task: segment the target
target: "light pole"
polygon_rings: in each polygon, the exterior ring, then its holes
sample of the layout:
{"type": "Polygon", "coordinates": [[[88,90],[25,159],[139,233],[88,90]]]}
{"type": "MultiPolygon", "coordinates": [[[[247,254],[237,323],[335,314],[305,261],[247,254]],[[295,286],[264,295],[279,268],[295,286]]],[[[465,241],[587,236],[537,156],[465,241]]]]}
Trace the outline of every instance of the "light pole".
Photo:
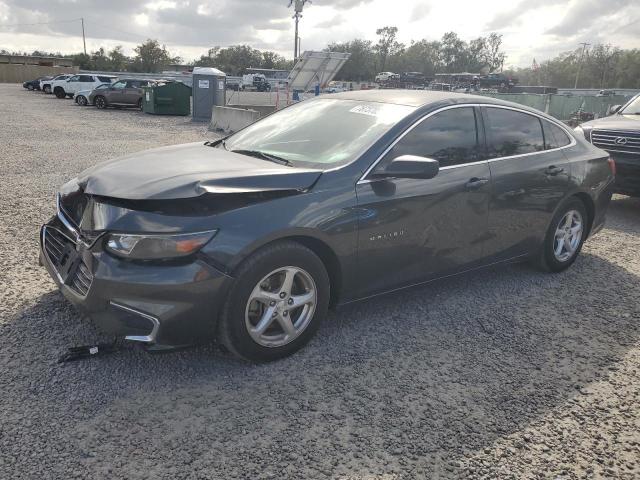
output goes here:
{"type": "Polygon", "coordinates": [[[290,0],[288,7],[289,9],[293,4],[294,8],[294,13],[293,17],[295,21],[295,28],[294,51],[294,62],[297,61],[299,54],[299,34],[298,36],[299,28],[299,19],[302,18],[302,13],[304,6],[307,2],[311,3],[311,0],[290,0]]]}

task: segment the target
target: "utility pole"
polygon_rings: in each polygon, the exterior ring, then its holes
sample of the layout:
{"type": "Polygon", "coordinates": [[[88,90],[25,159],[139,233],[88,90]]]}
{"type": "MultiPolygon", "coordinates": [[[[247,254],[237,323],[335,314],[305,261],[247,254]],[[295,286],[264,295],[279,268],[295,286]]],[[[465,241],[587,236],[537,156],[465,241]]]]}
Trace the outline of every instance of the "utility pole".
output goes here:
{"type": "Polygon", "coordinates": [[[299,29],[299,23],[300,13],[296,11],[293,18],[295,19],[295,33],[294,58],[294,62],[297,60],[298,56],[298,47],[299,43],[298,39],[299,37],[298,33],[299,29]]]}
{"type": "Polygon", "coordinates": [[[84,18],[81,18],[82,31],[83,43],[84,51],[84,55],[86,55],[87,54],[86,49],[85,28],[84,30],[84,18]]]}
{"type": "Polygon", "coordinates": [[[299,45],[299,21],[302,17],[302,13],[304,6],[307,2],[311,3],[311,0],[290,0],[288,7],[289,9],[293,4],[294,8],[294,16],[292,17],[295,21],[295,27],[294,50],[294,62],[297,61],[300,52],[299,45]]]}
{"type": "Polygon", "coordinates": [[[584,42],[579,44],[583,46],[583,47],[579,62],[575,80],[574,89],[577,89],[579,77],[581,70],[583,60],[584,56],[587,46],[591,46],[589,45],[591,44],[584,42]]]}

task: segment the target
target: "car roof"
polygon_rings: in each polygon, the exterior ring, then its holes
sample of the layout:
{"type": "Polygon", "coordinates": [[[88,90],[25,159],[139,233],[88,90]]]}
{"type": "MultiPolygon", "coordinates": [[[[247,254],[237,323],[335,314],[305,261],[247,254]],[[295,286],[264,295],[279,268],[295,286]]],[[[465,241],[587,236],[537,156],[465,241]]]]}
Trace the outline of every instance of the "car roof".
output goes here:
{"type": "Polygon", "coordinates": [[[350,91],[324,95],[325,98],[333,98],[366,102],[376,102],[411,106],[418,108],[431,106],[436,107],[460,104],[481,104],[503,106],[529,112],[547,119],[555,123],[562,123],[556,119],[539,110],[520,104],[490,97],[449,91],[412,90],[390,89],[373,89],[369,90],[350,91]]]}
{"type": "Polygon", "coordinates": [[[377,90],[367,90],[351,91],[332,95],[332,97],[347,100],[351,100],[369,102],[375,102],[404,105],[419,107],[442,101],[453,100],[458,104],[462,100],[478,103],[487,103],[487,97],[451,92],[420,90],[379,89],[377,90]]]}
{"type": "Polygon", "coordinates": [[[376,102],[411,106],[416,107],[424,107],[433,104],[461,104],[468,103],[509,106],[523,110],[535,111],[538,115],[542,112],[528,107],[524,105],[490,97],[456,92],[446,91],[416,90],[386,89],[373,89],[367,90],[351,91],[327,95],[328,97],[333,98],[366,102],[376,102]]]}

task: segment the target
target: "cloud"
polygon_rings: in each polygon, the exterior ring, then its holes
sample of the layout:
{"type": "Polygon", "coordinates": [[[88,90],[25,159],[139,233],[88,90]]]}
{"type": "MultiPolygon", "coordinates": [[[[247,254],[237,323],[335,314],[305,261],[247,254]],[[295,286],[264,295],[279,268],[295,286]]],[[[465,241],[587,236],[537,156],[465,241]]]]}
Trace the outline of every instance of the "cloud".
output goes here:
{"type": "Polygon", "coordinates": [[[504,10],[495,15],[492,20],[485,25],[488,30],[500,30],[518,23],[523,20],[526,14],[534,10],[566,2],[566,0],[539,0],[535,1],[529,0],[524,0],[523,2],[517,3],[511,7],[504,10]]]}
{"type": "Polygon", "coordinates": [[[625,10],[629,7],[636,5],[637,0],[581,0],[578,2],[572,2],[569,6],[565,15],[559,23],[547,31],[547,33],[563,37],[572,37],[581,32],[584,31],[597,24],[600,30],[602,27],[612,24],[606,20],[620,16],[620,12],[625,10]]]}
{"type": "Polygon", "coordinates": [[[424,19],[428,15],[431,10],[431,6],[428,3],[422,2],[414,6],[409,19],[412,23],[424,19]]]}

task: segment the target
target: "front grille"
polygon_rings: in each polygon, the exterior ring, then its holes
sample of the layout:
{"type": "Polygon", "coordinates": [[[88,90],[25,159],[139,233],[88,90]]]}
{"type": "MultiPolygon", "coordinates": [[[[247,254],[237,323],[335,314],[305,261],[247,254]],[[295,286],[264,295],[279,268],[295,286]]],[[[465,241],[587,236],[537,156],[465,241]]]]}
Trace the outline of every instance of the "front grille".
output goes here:
{"type": "Polygon", "coordinates": [[[87,267],[83,261],[80,261],[75,270],[75,274],[73,275],[70,287],[82,296],[86,296],[90,288],[93,278],[87,267]]]}
{"type": "Polygon", "coordinates": [[[56,229],[48,226],[44,231],[43,240],[44,248],[53,266],[59,271],[64,266],[68,259],[68,248],[72,248],[75,249],[75,242],[56,229]]]}
{"type": "Polygon", "coordinates": [[[82,259],[76,252],[76,243],[60,229],[50,225],[48,225],[43,228],[42,240],[45,253],[51,264],[58,274],[61,282],[67,285],[78,294],[82,296],[86,296],[91,286],[93,280],[93,276],[82,259]]]}
{"type": "Polygon", "coordinates": [[[592,130],[591,139],[593,145],[608,151],[627,153],[633,153],[640,154],[640,132],[636,132],[612,130],[592,130]]]}

